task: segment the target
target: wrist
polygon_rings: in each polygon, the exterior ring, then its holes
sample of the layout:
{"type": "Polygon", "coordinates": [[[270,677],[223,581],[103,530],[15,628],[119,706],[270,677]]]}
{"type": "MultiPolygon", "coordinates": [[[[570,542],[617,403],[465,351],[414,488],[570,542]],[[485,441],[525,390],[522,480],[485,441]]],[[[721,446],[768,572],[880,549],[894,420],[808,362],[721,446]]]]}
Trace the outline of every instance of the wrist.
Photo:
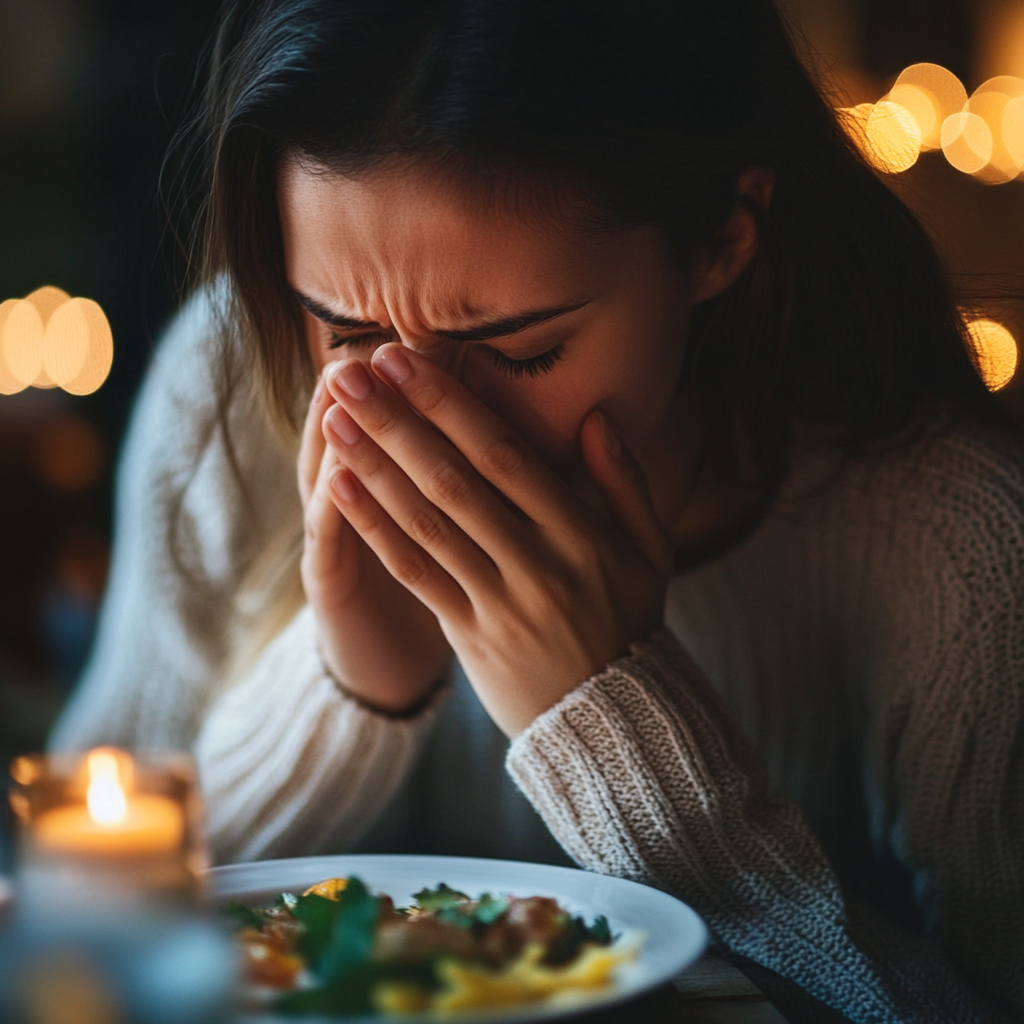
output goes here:
{"type": "Polygon", "coordinates": [[[345,697],[355,702],[372,713],[395,719],[406,719],[415,717],[431,705],[449,681],[447,673],[442,672],[431,675],[423,684],[401,687],[375,687],[369,692],[365,689],[354,685],[332,666],[322,647],[318,645],[318,651],[324,673],[345,697]]]}

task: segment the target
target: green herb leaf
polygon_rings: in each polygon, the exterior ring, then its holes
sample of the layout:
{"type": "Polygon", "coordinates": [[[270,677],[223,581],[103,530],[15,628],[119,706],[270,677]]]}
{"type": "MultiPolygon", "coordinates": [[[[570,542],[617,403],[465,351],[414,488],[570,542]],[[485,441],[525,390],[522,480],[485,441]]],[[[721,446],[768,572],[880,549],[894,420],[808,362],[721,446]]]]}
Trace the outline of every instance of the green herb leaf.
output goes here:
{"type": "Polygon", "coordinates": [[[606,917],[602,915],[597,917],[592,925],[588,926],[580,919],[580,923],[583,924],[583,930],[587,940],[600,945],[609,945],[613,940],[608,921],[606,917]]]}
{"type": "Polygon", "coordinates": [[[341,1016],[373,1012],[373,991],[381,983],[401,981],[435,991],[440,985],[433,963],[413,964],[377,963],[369,961],[345,973],[327,984],[315,989],[288,993],[277,998],[273,1005],[277,1012],[290,1015],[301,1015],[314,1013],[341,1016]]]}
{"type": "Polygon", "coordinates": [[[329,939],[321,954],[316,970],[317,974],[326,981],[332,981],[367,963],[371,957],[377,923],[380,915],[380,900],[370,893],[359,879],[352,877],[337,902],[338,910],[329,939]]]}
{"type": "Polygon", "coordinates": [[[488,893],[484,893],[477,902],[472,913],[473,918],[481,925],[486,927],[494,923],[507,910],[509,905],[507,899],[500,897],[493,897],[488,893]]]}
{"type": "Polygon", "coordinates": [[[298,950],[314,972],[317,972],[319,962],[330,940],[336,919],[340,911],[339,903],[314,894],[298,897],[292,912],[297,919],[304,927],[297,943],[298,950]]]}
{"type": "Polygon", "coordinates": [[[260,912],[235,901],[230,901],[223,904],[219,907],[220,913],[235,922],[240,927],[250,927],[258,929],[262,929],[264,922],[264,918],[260,912]]]}
{"type": "Polygon", "coordinates": [[[415,904],[424,911],[437,911],[454,909],[462,904],[470,902],[470,897],[465,894],[451,888],[442,882],[435,890],[424,889],[414,895],[415,904]]]}

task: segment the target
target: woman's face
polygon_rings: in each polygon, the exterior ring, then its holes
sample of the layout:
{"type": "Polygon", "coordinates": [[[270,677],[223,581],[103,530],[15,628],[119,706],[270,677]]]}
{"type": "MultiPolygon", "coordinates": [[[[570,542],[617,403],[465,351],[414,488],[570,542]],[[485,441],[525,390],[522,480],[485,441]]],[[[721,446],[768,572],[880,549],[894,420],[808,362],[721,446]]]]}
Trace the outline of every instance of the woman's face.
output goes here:
{"type": "Polygon", "coordinates": [[[562,475],[572,478],[579,467],[578,440],[582,421],[595,406],[603,410],[633,453],[642,454],[666,418],[679,382],[690,308],[687,278],[667,260],[657,230],[648,226],[602,235],[569,219],[559,222],[473,201],[427,170],[386,171],[359,178],[346,177],[290,159],[281,168],[279,199],[288,280],[304,310],[310,352],[317,368],[342,357],[369,358],[377,345],[397,340],[444,366],[479,398],[515,426],[562,475]]]}

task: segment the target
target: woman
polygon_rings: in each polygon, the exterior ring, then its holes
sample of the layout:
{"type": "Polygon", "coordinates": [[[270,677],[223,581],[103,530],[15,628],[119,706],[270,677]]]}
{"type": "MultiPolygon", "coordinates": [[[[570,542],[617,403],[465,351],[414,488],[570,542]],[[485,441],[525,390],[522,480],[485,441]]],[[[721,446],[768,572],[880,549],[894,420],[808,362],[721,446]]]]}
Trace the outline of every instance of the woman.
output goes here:
{"type": "Polygon", "coordinates": [[[700,3],[501,0],[261,0],[224,11],[195,137],[204,146],[203,288],[165,339],[142,396],[122,466],[120,537],[97,653],[55,742],[190,746],[199,761],[214,852],[223,860],[346,849],[432,850],[562,860],[658,885],[688,900],[708,921],[719,947],[763,980],[775,972],[854,1021],[1006,1021],[1024,1012],[1021,704],[1024,686],[1024,484],[1020,456],[973,369],[935,254],[915,220],[858,159],[798,63],[767,0],[700,3]]]}

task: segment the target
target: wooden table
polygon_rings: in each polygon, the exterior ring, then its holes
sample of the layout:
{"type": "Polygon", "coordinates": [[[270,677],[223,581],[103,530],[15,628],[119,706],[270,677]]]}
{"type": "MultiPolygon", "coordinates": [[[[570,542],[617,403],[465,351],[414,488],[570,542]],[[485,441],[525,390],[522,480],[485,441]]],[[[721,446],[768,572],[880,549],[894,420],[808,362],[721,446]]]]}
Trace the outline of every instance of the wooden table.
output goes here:
{"type": "Polygon", "coordinates": [[[643,998],[619,1007],[578,1018],[582,1024],[699,1024],[787,1024],[786,1019],[740,971],[718,958],[708,955],[674,982],[643,998]]]}

